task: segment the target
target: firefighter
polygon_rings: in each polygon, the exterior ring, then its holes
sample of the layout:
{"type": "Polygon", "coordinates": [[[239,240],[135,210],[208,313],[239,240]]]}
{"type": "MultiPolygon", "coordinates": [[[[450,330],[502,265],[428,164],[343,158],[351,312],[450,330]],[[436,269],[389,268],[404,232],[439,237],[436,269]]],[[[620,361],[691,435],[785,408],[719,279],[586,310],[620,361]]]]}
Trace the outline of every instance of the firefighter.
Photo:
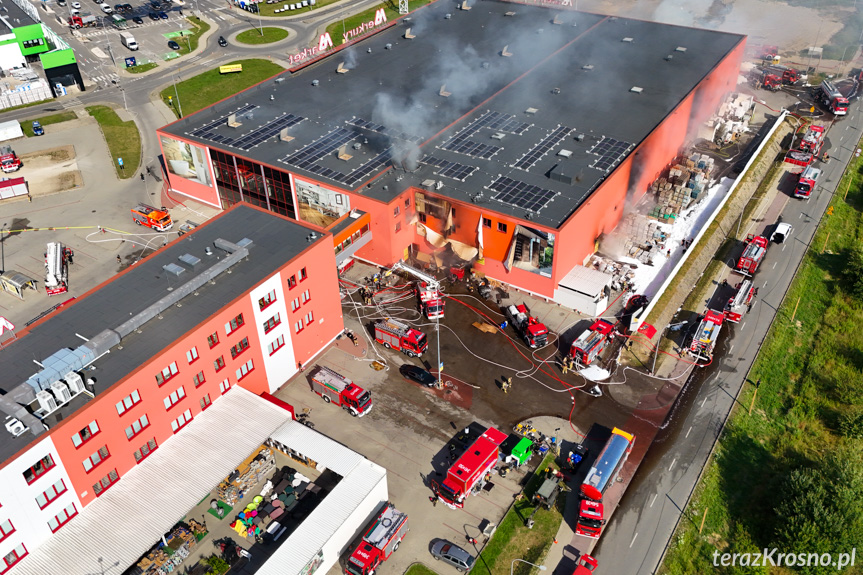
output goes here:
{"type": "Polygon", "coordinates": [[[564,357],[562,361],[561,370],[562,370],[562,374],[566,375],[568,373],[569,367],[569,359],[568,357],[564,357]]]}
{"type": "Polygon", "coordinates": [[[118,264],[121,264],[121,258],[118,254],[116,257],[116,259],[118,264]]]}

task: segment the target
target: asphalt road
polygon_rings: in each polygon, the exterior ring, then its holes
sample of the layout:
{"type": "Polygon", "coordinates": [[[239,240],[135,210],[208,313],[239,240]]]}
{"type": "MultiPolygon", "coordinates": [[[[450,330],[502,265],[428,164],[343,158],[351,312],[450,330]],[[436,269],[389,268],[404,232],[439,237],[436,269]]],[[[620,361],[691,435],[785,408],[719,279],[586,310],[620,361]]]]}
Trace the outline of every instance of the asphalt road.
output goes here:
{"type": "MultiPolygon", "coordinates": [[[[837,186],[845,167],[853,156],[863,125],[859,101],[852,104],[848,115],[830,127],[825,148],[831,158],[814,195],[808,202],[782,196],[782,190],[774,203],[784,203],[780,217],[794,227],[790,240],[783,245],[771,245],[755,277],[755,284],[759,289],[759,298],[744,320],[724,334],[723,353],[715,355],[715,367],[697,371],[690,380],[679,401],[636,475],[595,551],[602,571],[621,575],[654,573],[678,521],[699,521],[688,515],[681,517],[711,450],[787,290],[837,186]]],[[[751,231],[771,231],[775,221],[768,217],[751,231]]]]}

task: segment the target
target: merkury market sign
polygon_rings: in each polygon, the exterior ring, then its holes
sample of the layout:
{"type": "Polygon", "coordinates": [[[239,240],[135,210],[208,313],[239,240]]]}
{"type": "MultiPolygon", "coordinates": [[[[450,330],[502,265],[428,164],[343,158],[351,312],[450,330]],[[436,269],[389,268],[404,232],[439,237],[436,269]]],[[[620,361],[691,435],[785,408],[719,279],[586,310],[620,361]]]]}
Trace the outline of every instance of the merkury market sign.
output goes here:
{"type": "MultiPolygon", "coordinates": [[[[326,32],[320,35],[317,44],[305,49],[299,53],[287,55],[291,64],[298,64],[307,59],[315,57],[334,47],[333,42],[329,33],[326,32]]],[[[374,19],[362,23],[356,27],[343,33],[342,43],[346,43],[350,40],[356,39],[369,31],[383,24],[387,23],[387,18],[384,7],[375,12],[374,19]]]]}

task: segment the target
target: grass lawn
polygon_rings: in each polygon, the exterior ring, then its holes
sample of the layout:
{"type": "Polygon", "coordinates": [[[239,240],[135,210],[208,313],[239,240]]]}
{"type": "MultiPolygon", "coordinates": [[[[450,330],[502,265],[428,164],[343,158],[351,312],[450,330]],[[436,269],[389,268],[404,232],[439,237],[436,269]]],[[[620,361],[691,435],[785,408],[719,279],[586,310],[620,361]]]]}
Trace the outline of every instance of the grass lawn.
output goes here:
{"type": "MultiPolygon", "coordinates": [[[[231,61],[230,64],[243,64],[243,72],[220,75],[218,67],[175,84],[179,97],[179,106],[185,115],[195,112],[266,79],[282,71],[281,67],[268,60],[256,59],[231,61]]],[[[160,92],[162,100],[174,110],[175,114],[179,117],[179,112],[176,106],[176,102],[169,103],[169,98],[176,98],[174,85],[170,85],[160,92]]]]}
{"type": "Polygon", "coordinates": [[[290,2],[281,1],[276,4],[266,4],[266,2],[262,2],[258,4],[261,16],[270,17],[283,17],[287,16],[308,14],[316,9],[324,7],[337,1],[338,0],[317,0],[315,6],[309,6],[290,11],[275,14],[275,9],[282,9],[285,5],[296,4],[296,1],[290,2]]]}
{"type": "Polygon", "coordinates": [[[112,108],[105,106],[90,106],[86,108],[88,113],[98,121],[110,151],[111,157],[111,162],[114,167],[119,178],[124,179],[136,176],[140,164],[142,144],[139,132],[133,120],[123,122],[112,108]],[[118,165],[117,158],[123,158],[125,169],[121,170],[118,165]]]}
{"type": "MultiPolygon", "coordinates": [[[[197,49],[200,37],[210,29],[210,25],[204,21],[194,16],[186,18],[190,26],[191,33],[181,32],[182,35],[173,37],[181,48],[175,52],[181,56],[194,52],[197,49]]],[[[167,41],[165,45],[167,46],[167,41]]]]}
{"type": "Polygon", "coordinates": [[[158,67],[158,64],[155,62],[147,62],[149,63],[140,64],[136,66],[132,67],[127,67],[126,71],[132,74],[137,74],[145,72],[158,67]]]}
{"type": "Polygon", "coordinates": [[[421,563],[414,563],[406,570],[404,575],[439,575],[435,572],[421,563]]]}
{"type": "MultiPolygon", "coordinates": [[[[506,514],[491,539],[477,559],[471,573],[478,575],[487,573],[491,575],[509,575],[512,561],[517,558],[537,564],[541,564],[551,546],[563,519],[562,512],[567,494],[563,493],[559,496],[554,507],[550,510],[541,507],[534,516],[534,528],[529,530],[524,524],[535,508],[530,501],[543,480],[541,471],[550,466],[556,468],[553,454],[548,454],[526,486],[523,497],[506,514]]],[[[529,575],[533,567],[520,562],[515,565],[514,573],[518,575],[529,575]]]]}
{"type": "Polygon", "coordinates": [[[265,44],[280,41],[288,36],[288,31],[282,28],[268,27],[264,27],[261,29],[255,28],[242,32],[236,36],[236,40],[241,43],[253,45],[265,44]]]}
{"type": "MultiPolygon", "coordinates": [[[[338,46],[344,42],[343,32],[355,28],[364,22],[373,21],[375,12],[381,8],[385,8],[388,21],[389,23],[399,17],[398,6],[398,1],[387,1],[365,11],[347,18],[342,21],[337,21],[329,25],[326,30],[330,35],[333,41],[334,45],[338,46]]],[[[431,0],[409,0],[409,9],[411,12],[420,7],[431,2],[431,0]]]]}
{"type": "Polygon", "coordinates": [[[66,111],[50,115],[20,121],[21,126],[24,133],[27,137],[33,137],[34,135],[32,127],[32,123],[34,120],[40,122],[43,127],[50,125],[72,120],[78,118],[74,111],[66,111]]]}
{"type": "MultiPolygon", "coordinates": [[[[744,390],[720,442],[681,524],[660,572],[668,574],[717,573],[712,563],[714,551],[746,553],[774,545],[790,523],[777,520],[777,509],[783,506],[788,477],[804,469],[820,469],[822,462],[854,442],[856,435],[848,431],[848,422],[863,417],[863,396],[860,392],[860,351],[863,347],[863,305],[849,296],[842,274],[847,263],[845,251],[859,243],[863,228],[863,161],[852,161],[821,223],[750,373],[750,384],[744,390]],[[761,380],[751,416],[748,412],[754,393],[753,381],[761,380]],[[703,534],[697,533],[703,510],[708,509],[703,534]]],[[[818,551],[836,551],[830,547],[836,533],[856,526],[846,524],[831,528],[825,520],[824,531],[816,536],[825,546],[818,551]]],[[[729,573],[785,573],[789,570],[763,569],[757,570],[721,571],[729,573]]]]}

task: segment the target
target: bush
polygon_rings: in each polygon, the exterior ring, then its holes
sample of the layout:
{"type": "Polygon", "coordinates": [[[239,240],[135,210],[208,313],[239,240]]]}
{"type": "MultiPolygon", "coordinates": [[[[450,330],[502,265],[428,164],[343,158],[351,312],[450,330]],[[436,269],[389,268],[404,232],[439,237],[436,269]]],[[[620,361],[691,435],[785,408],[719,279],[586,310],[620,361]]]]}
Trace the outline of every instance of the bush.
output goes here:
{"type": "Polygon", "coordinates": [[[211,573],[217,575],[221,575],[227,572],[230,567],[227,562],[226,562],[216,555],[212,555],[212,556],[206,559],[205,562],[211,569],[211,573]]]}
{"type": "Polygon", "coordinates": [[[843,414],[840,419],[839,430],[842,436],[851,439],[863,439],[863,411],[856,410],[843,414]]]}
{"type": "Polygon", "coordinates": [[[843,272],[843,278],[847,285],[847,289],[848,293],[857,299],[863,302],[863,245],[859,243],[848,249],[844,255],[847,263],[843,272]]]}

